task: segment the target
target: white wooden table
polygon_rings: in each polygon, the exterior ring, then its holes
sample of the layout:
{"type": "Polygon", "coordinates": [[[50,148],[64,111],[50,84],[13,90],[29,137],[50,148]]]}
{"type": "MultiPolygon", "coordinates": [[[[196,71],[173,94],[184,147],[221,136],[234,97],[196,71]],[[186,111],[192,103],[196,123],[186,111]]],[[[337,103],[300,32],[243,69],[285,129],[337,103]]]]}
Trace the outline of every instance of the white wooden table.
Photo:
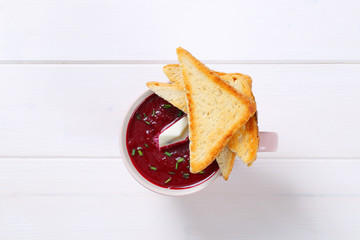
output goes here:
{"type": "Polygon", "coordinates": [[[360,0],[255,1],[202,1],[184,0],[175,2],[163,0],[152,1],[96,0],[2,0],[0,7],[0,239],[47,239],[69,240],[90,239],[292,239],[360,239],[360,0]],[[167,81],[161,67],[176,60],[175,47],[182,46],[207,63],[212,69],[228,72],[242,72],[253,76],[253,89],[258,105],[260,130],[277,131],[280,139],[278,153],[261,153],[253,166],[248,169],[238,160],[228,183],[220,180],[202,192],[188,197],[174,198],[161,196],[144,189],[130,176],[121,160],[118,145],[118,135],[122,117],[130,102],[146,90],[145,81],[167,81]]]}

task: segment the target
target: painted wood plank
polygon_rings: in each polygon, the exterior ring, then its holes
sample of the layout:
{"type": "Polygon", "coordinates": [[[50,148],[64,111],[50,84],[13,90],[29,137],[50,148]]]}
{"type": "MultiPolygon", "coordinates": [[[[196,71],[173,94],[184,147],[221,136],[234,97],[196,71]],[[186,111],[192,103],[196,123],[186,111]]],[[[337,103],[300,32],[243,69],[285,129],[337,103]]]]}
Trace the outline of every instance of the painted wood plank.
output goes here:
{"type": "MultiPolygon", "coordinates": [[[[120,156],[118,145],[118,136],[123,116],[132,101],[146,90],[145,81],[166,81],[161,64],[148,65],[0,65],[0,156],[100,156],[115,157],[120,156]]],[[[277,131],[280,139],[278,153],[261,153],[260,157],[288,158],[307,157],[343,158],[347,157],[359,158],[358,137],[360,133],[360,96],[358,92],[360,85],[360,66],[356,64],[293,65],[275,64],[266,65],[258,64],[224,64],[222,65],[210,65],[213,69],[230,72],[241,72],[249,74],[253,77],[253,90],[257,100],[260,131],[277,131]]]]}
{"type": "Polygon", "coordinates": [[[142,188],[127,172],[120,159],[83,159],[57,158],[23,159],[1,158],[0,163],[0,179],[2,183],[0,190],[0,239],[9,239],[154,239],[225,239],[358,239],[360,235],[360,177],[358,173],[360,169],[360,161],[353,159],[323,160],[315,159],[298,160],[290,159],[281,160],[259,159],[255,165],[249,168],[237,162],[228,183],[220,179],[203,191],[191,196],[175,198],[161,196],[142,188]]]}
{"type": "Polygon", "coordinates": [[[0,61],[43,60],[175,60],[175,48],[180,45],[191,50],[204,60],[329,60],[360,60],[360,2],[356,0],[319,1],[315,0],[304,1],[300,0],[292,1],[279,0],[239,1],[234,0],[218,1],[199,1],[185,0],[176,2],[163,0],[149,1],[143,0],[129,1],[107,0],[100,1],[94,0],[58,0],[54,1],[38,0],[29,1],[23,0],[5,0],[0,3],[0,61]]]}

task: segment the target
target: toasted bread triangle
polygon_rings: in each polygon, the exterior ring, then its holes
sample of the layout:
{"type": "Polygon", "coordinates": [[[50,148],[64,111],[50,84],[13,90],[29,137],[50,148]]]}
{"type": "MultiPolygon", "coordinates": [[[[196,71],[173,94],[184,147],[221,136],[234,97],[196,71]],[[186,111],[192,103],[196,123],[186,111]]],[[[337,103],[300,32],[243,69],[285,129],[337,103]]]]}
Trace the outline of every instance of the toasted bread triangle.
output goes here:
{"type": "Polygon", "coordinates": [[[178,47],[177,52],[183,76],[184,89],[186,94],[189,124],[190,154],[190,169],[192,173],[197,173],[205,169],[215,158],[226,145],[235,132],[246,123],[256,110],[256,106],[253,100],[237,91],[184,49],[178,47]]]}

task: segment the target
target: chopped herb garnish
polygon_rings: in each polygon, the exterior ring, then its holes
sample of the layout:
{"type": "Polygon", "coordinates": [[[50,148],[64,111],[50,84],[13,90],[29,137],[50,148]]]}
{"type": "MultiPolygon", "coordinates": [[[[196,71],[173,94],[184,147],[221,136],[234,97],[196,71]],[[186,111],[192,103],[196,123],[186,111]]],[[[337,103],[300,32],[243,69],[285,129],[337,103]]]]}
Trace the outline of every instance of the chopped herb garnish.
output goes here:
{"type": "Polygon", "coordinates": [[[181,117],[183,114],[184,113],[180,110],[179,109],[178,116],[179,117],[181,117]]]}
{"type": "Polygon", "coordinates": [[[132,151],[131,155],[133,155],[134,157],[135,153],[135,149],[132,149],[132,151]]]}
{"type": "Polygon", "coordinates": [[[165,184],[167,184],[171,179],[171,177],[165,181],[165,184]]]}
{"type": "Polygon", "coordinates": [[[139,156],[143,156],[143,154],[141,150],[138,150],[138,152],[139,156]]]}
{"type": "Polygon", "coordinates": [[[178,164],[184,161],[184,158],[178,158],[175,166],[175,169],[178,169],[178,164]]]}
{"type": "Polygon", "coordinates": [[[189,178],[189,175],[191,174],[187,173],[183,173],[183,177],[185,178],[189,178]]]}
{"type": "Polygon", "coordinates": [[[156,167],[150,166],[151,171],[152,170],[155,170],[156,172],[157,168],[156,167]]]}
{"type": "Polygon", "coordinates": [[[170,174],[174,175],[176,173],[172,172],[167,172],[170,174]]]}
{"type": "Polygon", "coordinates": [[[152,116],[155,116],[155,110],[153,108],[152,116]]]}
{"type": "Polygon", "coordinates": [[[190,166],[185,167],[188,168],[190,168],[190,166]]]}
{"type": "Polygon", "coordinates": [[[136,118],[140,120],[141,119],[139,114],[137,112],[136,114],[136,118]]]}
{"type": "Polygon", "coordinates": [[[198,172],[201,174],[206,173],[203,171],[198,172]]]}
{"type": "Polygon", "coordinates": [[[162,108],[169,108],[173,106],[171,105],[166,104],[162,106],[164,107],[162,108]]]}
{"type": "Polygon", "coordinates": [[[144,121],[146,124],[151,125],[151,123],[147,121],[144,121]]]}
{"type": "Polygon", "coordinates": [[[168,152],[163,153],[168,156],[172,156],[172,154],[168,152]]]}
{"type": "Polygon", "coordinates": [[[137,147],[138,150],[143,148],[141,147],[137,147]]]}
{"type": "Polygon", "coordinates": [[[143,114],[146,119],[147,116],[144,112],[143,114]]]}
{"type": "Polygon", "coordinates": [[[149,147],[145,142],[144,146],[148,148],[149,147]]]}

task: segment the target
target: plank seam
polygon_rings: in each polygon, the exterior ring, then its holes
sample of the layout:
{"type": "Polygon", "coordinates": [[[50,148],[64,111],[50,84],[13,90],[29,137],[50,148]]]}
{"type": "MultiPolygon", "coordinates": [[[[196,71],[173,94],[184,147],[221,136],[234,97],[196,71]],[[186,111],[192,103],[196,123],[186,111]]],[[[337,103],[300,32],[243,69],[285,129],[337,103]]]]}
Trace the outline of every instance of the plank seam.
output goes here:
{"type": "MultiPolygon", "coordinates": [[[[133,64],[147,64],[151,65],[154,64],[170,64],[177,63],[177,61],[171,60],[35,60],[17,61],[13,61],[0,61],[0,64],[8,65],[12,64],[27,65],[35,65],[39,64],[48,65],[76,65],[80,64],[87,65],[96,65],[94,64],[104,65],[108,64],[110,65],[133,64]]],[[[292,65],[315,64],[360,64],[360,60],[313,60],[309,61],[303,60],[238,60],[231,61],[211,60],[204,60],[204,64],[265,64],[287,64],[292,65]]]]}

